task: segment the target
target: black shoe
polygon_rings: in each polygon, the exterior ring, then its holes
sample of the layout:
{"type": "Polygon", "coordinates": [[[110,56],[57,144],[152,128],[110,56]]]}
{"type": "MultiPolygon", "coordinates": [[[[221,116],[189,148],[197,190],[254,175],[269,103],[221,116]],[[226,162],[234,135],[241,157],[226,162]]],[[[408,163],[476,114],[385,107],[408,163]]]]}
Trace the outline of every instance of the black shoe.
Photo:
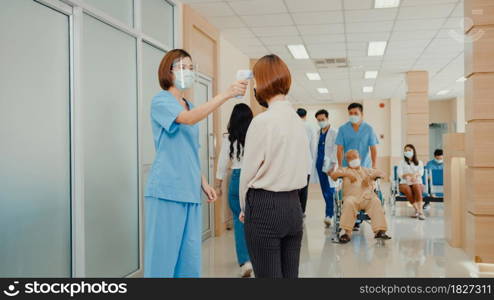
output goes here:
{"type": "Polygon", "coordinates": [[[349,236],[347,235],[349,234],[343,234],[343,235],[339,237],[339,242],[343,244],[345,244],[349,242],[351,240],[349,236]]]}
{"type": "Polygon", "coordinates": [[[385,231],[381,230],[377,232],[375,236],[376,239],[380,239],[387,240],[391,239],[391,237],[387,235],[385,231]]]}

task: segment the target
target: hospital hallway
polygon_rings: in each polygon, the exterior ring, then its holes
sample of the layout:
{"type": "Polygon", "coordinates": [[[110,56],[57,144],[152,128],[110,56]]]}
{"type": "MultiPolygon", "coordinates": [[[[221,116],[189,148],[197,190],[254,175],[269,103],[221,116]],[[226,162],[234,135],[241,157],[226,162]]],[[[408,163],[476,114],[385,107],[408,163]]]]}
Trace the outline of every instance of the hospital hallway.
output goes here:
{"type": "MultiPolygon", "coordinates": [[[[332,232],[324,228],[323,221],[324,201],[318,184],[310,184],[300,262],[300,277],[482,277],[476,271],[474,264],[468,260],[467,255],[459,249],[450,247],[444,237],[443,203],[431,203],[431,209],[425,212],[427,217],[424,222],[410,217],[413,209],[404,202],[397,203],[396,216],[392,216],[388,203],[386,211],[390,234],[392,239],[384,242],[374,239],[369,223],[362,225],[360,231],[353,234],[352,241],[347,244],[338,244],[331,241],[332,232]]],[[[239,277],[239,269],[236,261],[234,244],[233,231],[229,230],[220,237],[207,239],[203,244],[203,277],[239,277]]],[[[383,183],[383,191],[387,199],[389,192],[389,184],[383,183]]]]}

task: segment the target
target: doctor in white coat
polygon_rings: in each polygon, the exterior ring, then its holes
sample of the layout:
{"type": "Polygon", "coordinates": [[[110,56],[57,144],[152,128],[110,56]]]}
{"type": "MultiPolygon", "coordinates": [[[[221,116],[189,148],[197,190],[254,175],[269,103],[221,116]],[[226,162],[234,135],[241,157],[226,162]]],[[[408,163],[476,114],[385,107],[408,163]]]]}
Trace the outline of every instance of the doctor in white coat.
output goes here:
{"type": "Polygon", "coordinates": [[[326,227],[331,226],[331,219],[333,216],[333,196],[335,188],[335,182],[327,175],[338,168],[337,158],[337,147],[335,143],[337,134],[336,130],[332,128],[329,122],[329,112],[323,109],[316,112],[315,116],[318,122],[320,129],[316,136],[317,145],[314,157],[315,157],[315,171],[317,173],[322,192],[326,205],[324,223],[326,227]]]}

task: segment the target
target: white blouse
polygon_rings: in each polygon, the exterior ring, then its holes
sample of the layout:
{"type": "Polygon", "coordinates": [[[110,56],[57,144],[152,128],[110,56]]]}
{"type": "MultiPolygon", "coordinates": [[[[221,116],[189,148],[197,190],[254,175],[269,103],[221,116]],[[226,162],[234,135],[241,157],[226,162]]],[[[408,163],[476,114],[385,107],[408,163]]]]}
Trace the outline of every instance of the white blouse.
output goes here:
{"type": "Polygon", "coordinates": [[[241,169],[242,167],[243,155],[241,151],[240,160],[237,157],[237,140],[233,144],[234,152],[232,153],[233,159],[230,159],[230,145],[231,143],[229,139],[229,134],[224,134],[222,144],[219,157],[217,170],[216,177],[217,179],[222,180],[226,177],[226,173],[228,168],[228,165],[230,161],[232,162],[231,169],[241,169]]]}
{"type": "Polygon", "coordinates": [[[410,165],[404,160],[402,160],[398,165],[397,172],[398,176],[400,179],[400,184],[406,184],[410,185],[415,184],[423,184],[422,179],[423,174],[424,176],[424,167],[423,162],[419,160],[419,164],[415,165],[412,161],[410,161],[410,165]],[[403,174],[419,174],[420,178],[417,178],[417,182],[412,182],[403,178],[403,174]]]}
{"type": "Polygon", "coordinates": [[[307,175],[310,170],[310,155],[308,138],[304,124],[293,108],[291,103],[287,100],[279,100],[269,105],[268,109],[254,117],[248,129],[245,143],[244,164],[240,178],[240,202],[242,211],[244,210],[246,194],[249,188],[260,189],[274,192],[299,190],[307,185],[307,175]]]}

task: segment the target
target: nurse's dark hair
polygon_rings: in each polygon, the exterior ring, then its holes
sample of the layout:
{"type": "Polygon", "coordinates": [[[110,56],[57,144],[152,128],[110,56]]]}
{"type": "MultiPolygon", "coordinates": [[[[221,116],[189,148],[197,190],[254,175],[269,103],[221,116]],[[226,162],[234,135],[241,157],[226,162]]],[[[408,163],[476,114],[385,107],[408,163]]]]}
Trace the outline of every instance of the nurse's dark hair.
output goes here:
{"type": "Polygon", "coordinates": [[[363,114],[363,108],[362,104],[358,103],[351,103],[348,107],[348,111],[350,111],[351,109],[358,108],[363,114]]]}
{"type": "Polygon", "coordinates": [[[253,76],[256,82],[256,97],[265,101],[267,101],[276,96],[281,94],[283,95],[287,95],[290,89],[291,83],[291,75],[288,67],[284,61],[281,58],[274,54],[271,54],[264,56],[257,61],[253,68],[253,76]]]}
{"type": "Polygon", "coordinates": [[[320,110],[318,110],[315,114],[316,119],[318,115],[324,114],[326,117],[327,119],[329,116],[329,114],[327,110],[323,109],[320,110]]]}
{"type": "Polygon", "coordinates": [[[410,165],[410,161],[411,161],[415,164],[414,165],[418,166],[419,163],[417,157],[416,148],[411,144],[407,144],[406,146],[405,144],[404,151],[407,148],[411,148],[413,151],[413,156],[411,160],[408,157],[404,156],[404,158],[407,164],[410,165]]]}
{"type": "Polygon", "coordinates": [[[190,54],[186,51],[182,49],[173,49],[166,53],[162,59],[158,71],[158,75],[159,83],[162,89],[167,90],[173,86],[174,79],[172,70],[174,61],[187,57],[191,58],[190,54]]]}
{"type": "Polygon", "coordinates": [[[240,103],[235,105],[231,114],[229,122],[227,128],[229,136],[230,146],[229,152],[229,156],[233,161],[234,155],[234,149],[233,145],[236,140],[237,143],[237,150],[236,157],[239,161],[243,155],[243,151],[245,143],[245,139],[248,128],[253,118],[253,113],[249,106],[243,103],[240,103]]]}
{"type": "Polygon", "coordinates": [[[443,154],[443,150],[441,149],[436,149],[434,152],[434,156],[442,156],[443,154]]]}

